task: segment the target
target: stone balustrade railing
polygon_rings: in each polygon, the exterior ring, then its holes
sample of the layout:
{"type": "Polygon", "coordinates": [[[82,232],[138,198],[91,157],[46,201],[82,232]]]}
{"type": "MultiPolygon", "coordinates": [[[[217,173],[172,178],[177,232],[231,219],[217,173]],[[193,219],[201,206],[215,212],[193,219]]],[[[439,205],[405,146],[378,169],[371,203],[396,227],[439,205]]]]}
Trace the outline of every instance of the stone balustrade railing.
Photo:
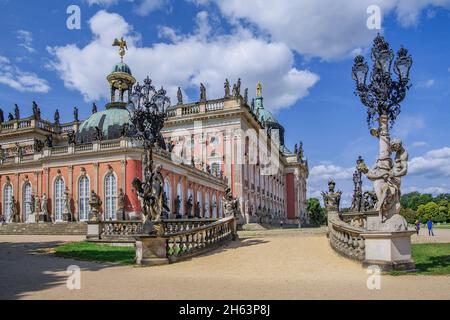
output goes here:
{"type": "Polygon", "coordinates": [[[55,133],[66,133],[70,131],[76,131],[78,124],[77,122],[67,123],[60,125],[55,124],[45,120],[37,120],[32,117],[21,119],[8,121],[0,124],[0,132],[6,133],[8,132],[12,132],[16,130],[29,129],[40,129],[48,132],[55,133]]]}
{"type": "Polygon", "coordinates": [[[198,105],[195,105],[191,106],[186,106],[182,108],[182,115],[198,114],[200,111],[200,107],[198,105]]]}
{"type": "Polygon", "coordinates": [[[353,227],[346,223],[340,220],[336,219],[330,219],[329,222],[330,226],[330,230],[329,237],[331,247],[339,253],[351,259],[362,261],[365,259],[365,241],[362,235],[368,231],[357,227],[353,227]]]}
{"type": "Polygon", "coordinates": [[[222,110],[224,109],[224,102],[222,101],[223,102],[219,102],[207,103],[206,106],[206,111],[209,112],[213,111],[222,110]]]}
{"type": "MultiPolygon", "coordinates": [[[[99,225],[97,234],[90,234],[90,240],[107,240],[112,242],[117,241],[117,242],[128,241],[134,241],[134,236],[142,234],[142,221],[103,221],[96,223],[99,225]]],[[[217,219],[169,219],[163,221],[165,231],[165,235],[178,234],[176,233],[185,232],[199,228],[217,221],[217,219]]]]}
{"type": "Polygon", "coordinates": [[[205,251],[210,250],[225,242],[233,240],[237,237],[236,233],[235,218],[231,216],[212,223],[201,226],[193,229],[172,234],[165,236],[166,240],[166,256],[170,264],[202,253],[205,251]]]}

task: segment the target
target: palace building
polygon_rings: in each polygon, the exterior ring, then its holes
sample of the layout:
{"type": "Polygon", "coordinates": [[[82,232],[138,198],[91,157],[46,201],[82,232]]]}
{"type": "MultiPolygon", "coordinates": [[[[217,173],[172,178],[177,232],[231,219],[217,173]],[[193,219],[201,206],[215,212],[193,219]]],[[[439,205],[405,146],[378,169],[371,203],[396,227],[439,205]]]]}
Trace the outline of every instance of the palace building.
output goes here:
{"type": "MultiPolygon", "coordinates": [[[[129,66],[121,60],[107,77],[111,92],[110,101],[101,112],[94,103],[91,116],[83,121],[78,119],[78,109],[74,108],[73,122],[62,123],[57,109],[53,121],[42,119],[39,104],[33,102],[30,115],[22,116],[19,105],[6,118],[0,108],[0,216],[3,222],[15,223],[90,221],[90,203],[93,197],[101,201],[101,220],[127,220],[140,218],[140,203],[132,184],[134,177],[142,178],[143,149],[141,144],[128,138],[125,133],[127,127],[131,124],[127,104],[136,81],[129,66]]],[[[230,187],[241,203],[241,222],[273,222],[282,220],[287,223],[308,222],[306,210],[306,182],[308,175],[308,164],[304,158],[302,145],[292,153],[284,144],[284,128],[268,110],[264,108],[261,83],[257,88],[257,96],[251,104],[247,103],[248,91],[240,95],[240,80],[231,91],[227,80],[223,99],[206,100],[206,90],[202,84],[200,101],[184,104],[180,89],[177,103],[167,110],[168,116],[163,132],[166,144],[163,148],[156,146],[153,153],[154,161],[162,165],[165,182],[164,188],[171,218],[205,217],[218,218],[223,217],[222,200],[226,186],[230,187]]]]}

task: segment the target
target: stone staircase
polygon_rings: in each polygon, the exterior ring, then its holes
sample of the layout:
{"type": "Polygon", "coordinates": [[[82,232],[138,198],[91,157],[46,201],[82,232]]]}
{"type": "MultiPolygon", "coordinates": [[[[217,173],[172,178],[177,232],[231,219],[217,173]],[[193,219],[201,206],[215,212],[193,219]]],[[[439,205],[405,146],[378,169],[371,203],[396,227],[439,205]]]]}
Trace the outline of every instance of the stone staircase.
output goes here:
{"type": "Polygon", "coordinates": [[[58,223],[54,224],[48,223],[35,224],[15,223],[0,225],[0,235],[87,235],[87,223],[58,223]]]}

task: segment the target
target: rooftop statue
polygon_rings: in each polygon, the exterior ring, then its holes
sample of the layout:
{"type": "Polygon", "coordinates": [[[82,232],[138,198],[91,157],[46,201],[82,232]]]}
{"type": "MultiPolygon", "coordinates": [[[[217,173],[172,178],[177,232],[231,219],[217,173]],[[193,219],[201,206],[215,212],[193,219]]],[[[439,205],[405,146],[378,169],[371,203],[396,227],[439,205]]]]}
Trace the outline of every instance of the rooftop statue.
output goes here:
{"type": "Polygon", "coordinates": [[[206,88],[202,82],[200,85],[200,101],[206,101],[206,88]]]}
{"type": "Polygon", "coordinates": [[[228,98],[230,97],[230,84],[228,79],[226,79],[224,84],[225,96],[223,97],[228,98]]]}
{"type": "Polygon", "coordinates": [[[342,191],[335,191],[335,189],[336,183],[331,178],[328,183],[329,188],[328,192],[322,192],[325,208],[328,212],[339,212],[341,196],[342,196],[342,191]]]}
{"type": "Polygon", "coordinates": [[[79,111],[77,107],[74,107],[73,111],[74,121],[74,122],[78,122],[79,120],[79,111]]]}
{"type": "Polygon", "coordinates": [[[4,122],[4,113],[2,109],[0,107],[0,124],[4,122]]]}
{"type": "Polygon", "coordinates": [[[20,120],[20,110],[18,105],[16,103],[15,106],[14,112],[15,118],[16,120],[20,120]]]}
{"type": "Polygon", "coordinates": [[[177,94],[177,102],[179,105],[183,104],[183,96],[182,92],[181,87],[178,87],[177,94]]]}

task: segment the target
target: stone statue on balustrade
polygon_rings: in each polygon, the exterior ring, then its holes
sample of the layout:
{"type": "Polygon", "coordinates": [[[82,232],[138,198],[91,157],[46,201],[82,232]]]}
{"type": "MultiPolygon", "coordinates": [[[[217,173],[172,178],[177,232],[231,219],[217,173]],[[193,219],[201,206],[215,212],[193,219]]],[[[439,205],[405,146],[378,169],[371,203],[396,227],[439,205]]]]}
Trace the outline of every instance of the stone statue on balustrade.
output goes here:
{"type": "Polygon", "coordinates": [[[41,210],[39,217],[39,221],[42,222],[48,221],[50,220],[48,214],[48,201],[47,197],[45,193],[43,193],[41,200],[41,204],[40,208],[41,210]]]}
{"type": "Polygon", "coordinates": [[[52,148],[53,146],[53,137],[50,133],[49,135],[46,135],[45,142],[44,141],[44,146],[47,148],[52,148]]]}
{"type": "Polygon", "coordinates": [[[232,190],[228,186],[225,190],[225,194],[223,198],[223,211],[227,217],[232,215],[236,217],[240,214],[239,201],[238,199],[233,197],[232,190]]]}
{"type": "Polygon", "coordinates": [[[322,192],[325,208],[327,212],[339,212],[340,206],[340,202],[342,194],[342,191],[335,191],[335,189],[336,183],[331,178],[328,183],[329,188],[328,192],[322,192]]]}
{"type": "Polygon", "coordinates": [[[44,142],[36,138],[34,138],[33,149],[35,153],[41,153],[44,148],[44,142]]]}
{"type": "Polygon", "coordinates": [[[204,101],[208,100],[206,98],[206,88],[202,82],[200,85],[200,101],[204,101]]]}
{"type": "Polygon", "coordinates": [[[13,222],[17,223],[21,222],[21,219],[19,214],[18,216],[17,204],[14,196],[11,196],[11,201],[9,205],[10,207],[10,223],[13,222]]]}
{"type": "Polygon", "coordinates": [[[91,193],[89,201],[90,209],[90,215],[89,220],[92,222],[98,222],[99,220],[99,215],[101,208],[102,202],[98,195],[96,194],[94,190],[91,190],[91,193]]]}
{"type": "Polygon", "coordinates": [[[180,212],[181,208],[181,199],[179,195],[177,195],[177,198],[175,200],[175,215],[177,219],[181,219],[181,217],[182,217],[180,212]]]}
{"type": "Polygon", "coordinates": [[[16,120],[20,120],[20,109],[18,105],[16,103],[15,105],[14,111],[15,119],[16,120]]]}
{"type": "Polygon", "coordinates": [[[177,94],[177,103],[178,105],[182,105],[183,103],[183,96],[182,92],[181,87],[178,87],[177,94]]]}
{"type": "Polygon", "coordinates": [[[72,130],[67,133],[68,143],[70,145],[75,145],[76,143],[76,136],[75,131],[72,130]]]}
{"type": "Polygon", "coordinates": [[[229,98],[230,96],[230,84],[228,79],[226,79],[224,84],[224,88],[225,94],[224,96],[225,98],[229,98]]]}
{"type": "Polygon", "coordinates": [[[63,220],[66,221],[72,221],[71,202],[70,204],[71,201],[69,189],[66,187],[65,191],[64,191],[62,199],[63,211],[63,220]]]}
{"type": "Polygon", "coordinates": [[[117,217],[123,221],[128,220],[126,219],[125,206],[125,195],[122,188],[120,188],[118,198],[118,202],[117,217]]]}
{"type": "Polygon", "coordinates": [[[364,162],[360,164],[360,169],[370,180],[374,182],[374,188],[378,201],[374,210],[379,211],[382,224],[381,228],[384,230],[397,231],[407,230],[407,222],[400,214],[401,178],[407,174],[408,168],[408,153],[404,148],[401,139],[391,139],[388,149],[380,153],[382,155],[372,169],[368,169],[364,162]],[[391,157],[393,152],[395,155],[393,160],[391,157]]]}
{"type": "Polygon", "coordinates": [[[201,218],[200,211],[201,210],[200,206],[200,202],[197,202],[195,207],[194,214],[195,218],[201,218]]]}
{"type": "Polygon", "coordinates": [[[3,109],[0,108],[0,123],[1,125],[4,121],[4,113],[3,109]]]}
{"type": "MultiPolygon", "coordinates": [[[[34,211],[33,212],[35,216],[36,220],[36,222],[41,222],[40,211],[41,213],[41,203],[40,198],[38,194],[37,193],[34,197],[34,205],[33,207],[34,211]]],[[[42,222],[43,222],[46,220],[44,219],[42,222]]]]}
{"type": "Polygon", "coordinates": [[[188,218],[192,218],[193,217],[192,215],[193,199],[191,194],[188,199],[186,204],[187,210],[187,214],[188,218]]]}

